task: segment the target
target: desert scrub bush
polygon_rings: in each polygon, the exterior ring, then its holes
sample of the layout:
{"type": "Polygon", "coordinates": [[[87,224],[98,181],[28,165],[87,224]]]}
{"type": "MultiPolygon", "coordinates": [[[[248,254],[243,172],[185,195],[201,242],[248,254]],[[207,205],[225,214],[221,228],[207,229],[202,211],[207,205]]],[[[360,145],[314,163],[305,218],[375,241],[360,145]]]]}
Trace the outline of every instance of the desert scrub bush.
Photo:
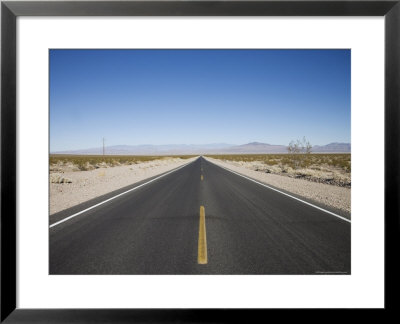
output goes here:
{"type": "Polygon", "coordinates": [[[274,159],[265,159],[267,160],[263,160],[262,162],[267,165],[272,166],[280,164],[278,163],[280,162],[274,159]]]}
{"type": "Polygon", "coordinates": [[[350,154],[336,154],[338,155],[331,156],[331,158],[330,165],[331,165],[340,169],[346,170],[347,172],[351,172],[351,158],[350,154]]]}
{"type": "Polygon", "coordinates": [[[196,156],[194,155],[164,156],[140,156],[128,155],[124,156],[112,155],[65,155],[51,154],[49,158],[50,170],[55,166],[61,166],[69,164],[76,167],[82,171],[92,170],[96,168],[103,167],[110,167],[120,165],[127,165],[140,163],[163,159],[173,158],[186,159],[196,156]]]}
{"type": "Polygon", "coordinates": [[[302,168],[306,167],[310,165],[308,156],[311,154],[312,145],[309,141],[308,142],[304,136],[303,138],[300,142],[300,140],[293,141],[293,139],[289,144],[287,148],[288,154],[295,168],[302,168]]]}
{"type": "Polygon", "coordinates": [[[52,183],[56,183],[60,184],[65,183],[72,183],[72,180],[67,178],[65,178],[60,175],[52,175],[50,178],[50,182],[52,183]]]}

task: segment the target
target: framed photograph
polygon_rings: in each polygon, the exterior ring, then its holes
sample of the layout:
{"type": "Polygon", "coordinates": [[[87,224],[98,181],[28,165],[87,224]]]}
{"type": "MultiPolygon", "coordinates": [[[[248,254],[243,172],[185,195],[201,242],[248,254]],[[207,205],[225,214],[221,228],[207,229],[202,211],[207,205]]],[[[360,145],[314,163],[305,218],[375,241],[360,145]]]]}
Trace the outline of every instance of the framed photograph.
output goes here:
{"type": "Polygon", "coordinates": [[[400,1],[260,1],[1,1],[1,321],[9,323],[25,322],[231,322],[241,317],[262,316],[270,309],[361,309],[394,310],[398,282],[395,264],[399,243],[399,110],[400,1]]]}

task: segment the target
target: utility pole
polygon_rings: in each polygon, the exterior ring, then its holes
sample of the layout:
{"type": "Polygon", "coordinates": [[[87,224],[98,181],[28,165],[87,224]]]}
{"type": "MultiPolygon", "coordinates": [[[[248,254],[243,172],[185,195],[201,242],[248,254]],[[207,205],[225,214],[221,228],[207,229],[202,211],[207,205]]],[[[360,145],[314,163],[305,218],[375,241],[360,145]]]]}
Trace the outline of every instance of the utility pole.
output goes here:
{"type": "Polygon", "coordinates": [[[103,157],[105,154],[105,139],[103,136],[103,157]]]}

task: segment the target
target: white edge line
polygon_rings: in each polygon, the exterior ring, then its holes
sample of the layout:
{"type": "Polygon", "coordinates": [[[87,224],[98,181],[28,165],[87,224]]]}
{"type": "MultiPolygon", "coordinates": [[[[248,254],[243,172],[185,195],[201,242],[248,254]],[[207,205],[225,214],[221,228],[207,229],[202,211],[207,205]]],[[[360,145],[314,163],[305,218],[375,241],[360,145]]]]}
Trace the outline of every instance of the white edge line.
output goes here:
{"type": "Polygon", "coordinates": [[[161,175],[149,181],[137,186],[110,198],[103,201],[83,210],[65,218],[57,222],[50,225],[49,228],[51,228],[60,224],[79,215],[97,207],[108,202],[117,198],[125,194],[135,190],[150,183],[178,170],[192,163],[197,160],[194,160],[168,172],[161,175]]]}
{"type": "Polygon", "coordinates": [[[237,172],[217,164],[209,160],[208,161],[226,170],[244,178],[251,181],[277,192],[294,199],[301,202],[305,204],[313,207],[324,212],[334,216],[347,222],[351,223],[351,220],[341,216],[322,208],[303,200],[291,195],[279,190],[253,179],[243,175],[237,172]]]}

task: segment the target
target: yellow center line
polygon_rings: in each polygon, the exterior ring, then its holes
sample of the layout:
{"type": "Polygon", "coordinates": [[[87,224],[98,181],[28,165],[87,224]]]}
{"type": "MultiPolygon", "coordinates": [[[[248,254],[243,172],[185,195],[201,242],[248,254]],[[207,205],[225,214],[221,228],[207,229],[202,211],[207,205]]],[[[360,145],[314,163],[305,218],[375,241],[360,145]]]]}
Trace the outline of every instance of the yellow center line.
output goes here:
{"type": "Polygon", "coordinates": [[[207,264],[207,248],[206,237],[205,216],[205,211],[204,206],[200,206],[200,215],[199,230],[198,251],[198,264],[207,264]]]}

